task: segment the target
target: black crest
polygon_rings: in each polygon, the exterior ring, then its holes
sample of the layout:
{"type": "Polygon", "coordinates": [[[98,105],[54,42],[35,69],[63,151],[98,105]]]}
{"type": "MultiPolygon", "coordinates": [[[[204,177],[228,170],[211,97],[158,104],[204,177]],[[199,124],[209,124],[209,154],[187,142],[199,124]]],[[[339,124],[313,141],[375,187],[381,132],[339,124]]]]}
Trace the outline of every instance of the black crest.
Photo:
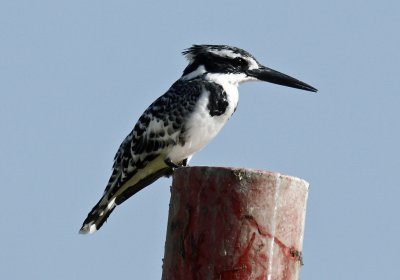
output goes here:
{"type": "Polygon", "coordinates": [[[188,48],[181,53],[186,56],[189,59],[194,58],[200,55],[209,53],[214,51],[216,52],[229,51],[233,53],[234,54],[240,54],[241,56],[248,57],[252,57],[252,55],[246,51],[242,49],[236,47],[225,45],[192,45],[192,47],[188,48]]]}
{"type": "Polygon", "coordinates": [[[199,66],[203,65],[207,72],[216,73],[238,73],[242,72],[248,68],[248,62],[245,58],[251,58],[255,60],[253,56],[249,53],[242,49],[235,47],[224,45],[194,45],[181,53],[186,56],[189,61],[189,64],[183,72],[183,76],[188,74],[196,70],[199,66]]]}

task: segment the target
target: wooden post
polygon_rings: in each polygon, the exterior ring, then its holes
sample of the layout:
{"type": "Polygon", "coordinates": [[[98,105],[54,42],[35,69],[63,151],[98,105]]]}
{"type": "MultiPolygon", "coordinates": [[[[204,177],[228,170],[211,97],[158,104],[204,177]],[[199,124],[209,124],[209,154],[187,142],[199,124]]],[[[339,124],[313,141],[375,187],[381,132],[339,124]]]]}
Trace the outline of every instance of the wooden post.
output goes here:
{"type": "Polygon", "coordinates": [[[221,280],[226,279],[245,280],[256,279],[281,280],[298,279],[302,262],[301,253],[303,238],[306,205],[308,190],[308,183],[300,179],[271,172],[236,168],[208,167],[190,167],[176,169],[173,178],[162,278],[164,280],[221,280]]]}

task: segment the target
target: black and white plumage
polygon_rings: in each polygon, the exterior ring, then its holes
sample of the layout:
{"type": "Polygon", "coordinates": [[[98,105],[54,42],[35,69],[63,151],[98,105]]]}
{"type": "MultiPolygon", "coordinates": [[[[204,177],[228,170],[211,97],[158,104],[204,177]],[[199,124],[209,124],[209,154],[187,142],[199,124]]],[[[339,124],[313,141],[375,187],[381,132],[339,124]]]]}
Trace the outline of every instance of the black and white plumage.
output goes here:
{"type": "Polygon", "coordinates": [[[139,119],[132,131],[121,144],[115,156],[112,174],[101,199],[89,213],[82,226],[80,233],[92,233],[99,229],[107,219],[116,206],[122,203],[137,192],[161,177],[171,175],[174,168],[186,165],[194,153],[200,150],[214,138],[235,111],[238,101],[238,85],[244,81],[260,80],[310,91],[317,92],[315,88],[291,77],[261,65],[252,55],[241,49],[224,45],[195,45],[183,52],[189,62],[180,79],[174,83],[168,91],[151,104],[139,119]]]}

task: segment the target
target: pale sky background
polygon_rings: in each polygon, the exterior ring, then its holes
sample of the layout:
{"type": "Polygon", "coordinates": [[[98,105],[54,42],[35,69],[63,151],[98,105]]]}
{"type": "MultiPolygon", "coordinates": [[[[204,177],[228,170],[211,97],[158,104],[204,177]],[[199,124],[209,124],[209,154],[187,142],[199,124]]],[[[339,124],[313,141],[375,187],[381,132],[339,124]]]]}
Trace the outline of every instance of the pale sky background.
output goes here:
{"type": "Polygon", "coordinates": [[[399,278],[400,194],[399,172],[400,166],[400,87],[399,83],[400,45],[400,1],[210,1],[34,1],[0,0],[0,163],[1,185],[0,222],[0,279],[160,279],[168,211],[170,179],[162,179],[139,193],[117,209],[99,232],[89,236],[77,235],[82,222],[103,191],[110,174],[113,157],[120,143],[149,104],[179,78],[187,62],[180,52],[194,43],[230,44],[248,50],[263,64],[293,76],[320,89],[317,94],[265,83],[245,84],[241,86],[238,110],[217,138],[191,161],[191,165],[235,166],[270,170],[303,178],[311,183],[309,197],[303,253],[302,279],[395,279],[399,278]]]}

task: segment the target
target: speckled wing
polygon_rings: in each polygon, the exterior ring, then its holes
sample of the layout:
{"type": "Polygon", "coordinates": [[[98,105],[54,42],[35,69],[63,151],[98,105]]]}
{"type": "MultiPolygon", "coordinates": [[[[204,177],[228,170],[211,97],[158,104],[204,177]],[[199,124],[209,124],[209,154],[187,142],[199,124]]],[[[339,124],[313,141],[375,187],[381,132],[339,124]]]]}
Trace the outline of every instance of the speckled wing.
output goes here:
{"type": "MultiPolygon", "coordinates": [[[[203,90],[201,85],[196,80],[182,82],[178,79],[167,92],[150,105],[148,109],[144,112],[137,122],[132,131],[125,139],[120,146],[115,156],[112,174],[102,197],[87,216],[79,233],[89,233],[98,230],[106,220],[116,206],[120,204],[134,194],[161,177],[172,173],[172,167],[166,164],[165,161],[168,157],[168,153],[174,145],[184,145],[185,141],[184,137],[185,133],[185,121],[193,110],[197,101],[203,90]]],[[[174,164],[179,165],[183,163],[178,162],[174,164]]]]}
{"type": "MultiPolygon", "coordinates": [[[[171,168],[163,162],[167,159],[169,150],[175,145],[184,145],[185,121],[193,110],[197,100],[202,92],[201,86],[194,81],[191,81],[183,83],[179,81],[171,86],[169,91],[152,103],[139,119],[131,133],[125,139],[122,143],[114,159],[113,172],[105,192],[109,192],[108,196],[110,199],[113,195],[122,193],[121,188],[134,176],[139,172],[144,169],[152,162],[156,161],[160,163],[154,168],[167,168],[166,172],[157,177],[161,177],[169,172],[171,168]]],[[[142,175],[153,172],[157,170],[150,170],[142,175]]]]}

